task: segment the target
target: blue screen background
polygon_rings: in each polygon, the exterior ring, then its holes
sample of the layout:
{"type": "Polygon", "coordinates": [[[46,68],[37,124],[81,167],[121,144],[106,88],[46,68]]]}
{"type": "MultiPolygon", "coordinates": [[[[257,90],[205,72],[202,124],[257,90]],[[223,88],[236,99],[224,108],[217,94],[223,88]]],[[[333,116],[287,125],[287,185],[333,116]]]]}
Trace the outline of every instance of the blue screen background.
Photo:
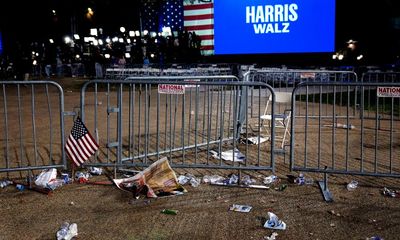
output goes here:
{"type": "Polygon", "coordinates": [[[215,54],[248,54],[271,53],[312,53],[333,52],[335,47],[335,0],[306,0],[302,1],[288,0],[242,0],[238,1],[226,0],[214,0],[214,42],[215,54]],[[289,33],[280,33],[254,34],[253,23],[246,23],[246,6],[250,6],[284,4],[290,4],[295,2],[298,6],[297,14],[299,18],[294,22],[290,22],[289,33]]]}

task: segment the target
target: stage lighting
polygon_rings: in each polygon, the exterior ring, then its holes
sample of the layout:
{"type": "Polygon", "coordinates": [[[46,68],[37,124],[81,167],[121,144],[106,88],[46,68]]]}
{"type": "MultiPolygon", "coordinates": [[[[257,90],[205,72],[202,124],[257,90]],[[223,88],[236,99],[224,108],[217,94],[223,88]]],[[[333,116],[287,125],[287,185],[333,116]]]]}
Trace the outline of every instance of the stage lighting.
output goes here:
{"type": "Polygon", "coordinates": [[[110,54],[106,54],[104,55],[106,59],[109,59],[110,58],[110,54]]]}
{"type": "Polygon", "coordinates": [[[125,42],[124,41],[124,39],[122,38],[120,38],[117,40],[121,43],[125,42]]]}
{"type": "Polygon", "coordinates": [[[136,30],[135,33],[135,35],[139,37],[140,35],[140,31],[136,30]]]}
{"type": "Polygon", "coordinates": [[[35,66],[37,65],[37,60],[33,60],[32,64],[35,66]]]}
{"type": "Polygon", "coordinates": [[[98,42],[99,45],[103,45],[104,43],[102,39],[99,39],[98,42]]]}
{"type": "Polygon", "coordinates": [[[126,29],[124,28],[126,27],[120,27],[120,31],[123,33],[124,33],[126,29]]]}
{"type": "Polygon", "coordinates": [[[133,31],[129,31],[129,35],[130,37],[134,37],[135,36],[135,32],[133,31]]]}
{"type": "Polygon", "coordinates": [[[65,36],[67,37],[64,37],[64,40],[66,44],[72,43],[70,42],[72,41],[71,38],[69,36],[65,36]]]}
{"type": "Polygon", "coordinates": [[[54,42],[54,40],[53,39],[49,39],[49,42],[53,44],[54,42]]]}
{"type": "Polygon", "coordinates": [[[144,30],[143,33],[143,35],[147,35],[149,33],[148,30],[144,30]]]}
{"type": "Polygon", "coordinates": [[[131,57],[130,53],[125,53],[125,57],[128,58],[130,58],[131,57]]]}
{"type": "Polygon", "coordinates": [[[76,54],[75,58],[78,59],[80,58],[80,55],[78,54],[76,54]]]}
{"type": "Polygon", "coordinates": [[[131,40],[129,39],[125,40],[128,42],[126,43],[131,43],[131,40]]]}
{"type": "Polygon", "coordinates": [[[118,37],[113,37],[112,40],[112,42],[117,42],[118,41],[118,37]]]}
{"type": "Polygon", "coordinates": [[[155,56],[153,53],[149,56],[152,58],[156,57],[155,56]]]}
{"type": "Polygon", "coordinates": [[[339,54],[338,56],[338,60],[343,60],[344,59],[344,55],[343,54],[339,54]]]}
{"type": "Polygon", "coordinates": [[[74,38],[75,40],[79,40],[80,38],[81,37],[77,34],[74,34],[74,38]]]}
{"type": "Polygon", "coordinates": [[[357,55],[357,60],[361,60],[363,57],[363,55],[359,55],[358,57],[357,55]]]}

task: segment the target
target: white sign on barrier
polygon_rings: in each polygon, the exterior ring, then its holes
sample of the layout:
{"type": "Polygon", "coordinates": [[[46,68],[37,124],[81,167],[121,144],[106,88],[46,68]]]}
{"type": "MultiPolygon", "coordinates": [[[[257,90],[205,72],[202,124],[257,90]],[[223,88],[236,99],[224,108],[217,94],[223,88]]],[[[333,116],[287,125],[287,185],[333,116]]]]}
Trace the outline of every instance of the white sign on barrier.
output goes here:
{"type": "Polygon", "coordinates": [[[400,87],[378,87],[377,90],[377,97],[400,97],[400,87]]]}
{"type": "Polygon", "coordinates": [[[184,94],[185,92],[185,86],[183,85],[165,84],[159,84],[158,87],[158,93],[161,94],[184,94]]]}

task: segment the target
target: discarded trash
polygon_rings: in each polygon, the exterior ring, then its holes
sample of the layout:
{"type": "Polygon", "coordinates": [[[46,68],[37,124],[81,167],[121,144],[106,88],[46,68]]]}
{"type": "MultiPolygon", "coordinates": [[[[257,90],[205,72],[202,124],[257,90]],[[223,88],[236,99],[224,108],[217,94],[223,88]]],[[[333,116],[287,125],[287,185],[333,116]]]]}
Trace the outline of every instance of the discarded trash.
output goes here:
{"type": "Polygon", "coordinates": [[[358,186],[358,182],[354,180],[351,181],[351,182],[347,184],[347,190],[350,191],[355,190],[358,186]]]}
{"type": "Polygon", "coordinates": [[[94,167],[89,167],[88,169],[90,173],[90,174],[95,175],[101,175],[102,173],[102,168],[94,167]]]}
{"type": "Polygon", "coordinates": [[[337,128],[350,129],[355,129],[355,126],[351,124],[347,125],[348,124],[342,124],[338,123],[334,126],[337,128]]]}
{"type": "Polygon", "coordinates": [[[5,181],[0,181],[0,188],[4,188],[9,185],[13,184],[13,182],[8,180],[3,180],[5,181]]]}
{"type": "Polygon", "coordinates": [[[257,145],[261,143],[265,142],[269,140],[269,137],[253,136],[255,137],[242,138],[241,141],[242,143],[247,144],[247,143],[249,144],[253,144],[257,145]]]}
{"type": "Polygon", "coordinates": [[[241,184],[246,185],[251,185],[256,182],[254,179],[250,179],[252,178],[248,175],[244,175],[241,180],[241,184]]]}
{"type": "Polygon", "coordinates": [[[286,223],[285,223],[277,217],[274,213],[270,212],[268,212],[268,215],[269,219],[265,222],[264,227],[266,228],[280,230],[285,230],[286,228],[286,223]]]}
{"type": "Polygon", "coordinates": [[[62,178],[65,184],[68,184],[72,182],[72,180],[69,176],[68,173],[62,173],[61,176],[61,180],[62,178]]]}
{"type": "Polygon", "coordinates": [[[383,192],[382,190],[383,195],[392,197],[396,197],[400,196],[397,192],[398,191],[387,189],[389,188],[384,187],[383,192]]]}
{"type": "Polygon", "coordinates": [[[19,191],[24,191],[25,190],[25,186],[20,184],[17,184],[16,187],[19,191]]]}
{"type": "Polygon", "coordinates": [[[213,157],[218,159],[220,158],[227,161],[240,162],[244,161],[245,159],[245,155],[244,155],[237,149],[233,150],[235,151],[231,150],[225,151],[220,154],[219,154],[215,151],[211,150],[210,152],[213,156],[213,157]]]}
{"type": "Polygon", "coordinates": [[[250,211],[252,208],[252,206],[246,205],[233,204],[230,208],[229,210],[239,212],[250,212],[250,211]]]}
{"type": "Polygon", "coordinates": [[[49,182],[57,178],[57,172],[56,168],[50,168],[52,169],[43,170],[38,176],[35,181],[36,186],[37,185],[45,188],[49,182]]]}
{"type": "Polygon", "coordinates": [[[136,198],[140,193],[144,194],[148,197],[155,198],[159,195],[167,195],[165,194],[174,195],[174,191],[187,192],[179,183],[175,173],[170,166],[166,157],[165,157],[151,164],[149,167],[132,177],[120,179],[113,179],[114,183],[122,190],[132,192],[136,198]]]}
{"type": "Polygon", "coordinates": [[[279,181],[279,178],[278,177],[274,175],[270,175],[270,176],[265,177],[263,181],[263,183],[268,185],[271,184],[275,183],[279,181]]]}
{"type": "Polygon", "coordinates": [[[78,171],[77,173],[76,171],[75,178],[77,179],[78,183],[84,183],[88,182],[89,178],[90,178],[90,174],[86,172],[82,172],[78,171]]]}
{"type": "Polygon", "coordinates": [[[344,129],[355,129],[355,126],[351,124],[347,125],[347,124],[336,123],[336,124],[331,125],[333,124],[322,125],[325,127],[332,127],[344,129]]]}
{"type": "Polygon", "coordinates": [[[216,175],[208,176],[210,175],[205,175],[202,180],[205,183],[215,184],[216,183],[222,182],[225,178],[221,176],[216,175]]]}
{"type": "Polygon", "coordinates": [[[233,184],[237,184],[239,179],[237,175],[233,174],[228,175],[228,177],[230,177],[225,180],[227,184],[231,185],[233,184]]]}
{"type": "Polygon", "coordinates": [[[64,185],[65,183],[63,179],[55,179],[51,181],[46,184],[46,188],[50,189],[51,190],[55,190],[55,189],[60,187],[64,185]]]}
{"type": "Polygon", "coordinates": [[[378,236],[372,236],[374,237],[369,237],[365,239],[367,240],[383,240],[385,239],[378,236]]]}
{"type": "Polygon", "coordinates": [[[195,177],[193,174],[188,173],[184,175],[180,175],[177,179],[179,183],[179,184],[184,185],[189,182],[190,183],[192,187],[198,187],[200,184],[201,180],[195,177]]]}
{"type": "Polygon", "coordinates": [[[170,215],[177,215],[178,210],[177,212],[177,210],[168,209],[164,209],[160,212],[162,213],[170,215]]]}
{"type": "Polygon", "coordinates": [[[264,239],[267,240],[276,240],[276,236],[278,236],[278,233],[274,232],[270,235],[272,236],[265,236],[264,239]]]}
{"type": "Polygon", "coordinates": [[[312,182],[314,182],[312,178],[308,178],[304,177],[304,174],[302,173],[298,174],[300,175],[293,181],[299,185],[310,185],[314,183],[312,182]]]}
{"type": "Polygon", "coordinates": [[[57,240],[70,240],[78,235],[78,233],[77,224],[75,223],[69,224],[68,222],[64,222],[59,229],[56,234],[57,238],[57,240]]]}

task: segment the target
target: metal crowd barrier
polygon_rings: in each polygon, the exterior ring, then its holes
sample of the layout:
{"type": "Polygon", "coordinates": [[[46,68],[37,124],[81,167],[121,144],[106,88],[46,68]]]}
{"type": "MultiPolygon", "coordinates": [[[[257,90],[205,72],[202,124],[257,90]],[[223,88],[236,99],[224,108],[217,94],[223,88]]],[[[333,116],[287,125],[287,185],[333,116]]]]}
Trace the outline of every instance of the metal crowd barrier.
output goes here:
{"type": "MultiPolygon", "coordinates": [[[[263,82],[268,84],[273,87],[276,92],[292,92],[295,86],[304,82],[336,82],[340,83],[355,82],[359,82],[356,73],[351,71],[340,71],[318,70],[283,69],[270,68],[272,69],[252,69],[244,74],[244,81],[257,82],[263,82]]],[[[295,100],[304,105],[305,103],[318,105],[318,104],[334,100],[338,104],[343,105],[347,100],[349,93],[352,102],[351,109],[351,117],[355,117],[356,109],[357,95],[354,88],[350,91],[340,85],[326,90],[322,93],[318,86],[311,86],[301,89],[301,92],[295,100]]],[[[314,108],[309,110],[312,112],[305,113],[304,108],[300,108],[296,113],[298,117],[301,116],[327,117],[331,117],[329,110],[327,109],[328,105],[324,105],[322,108],[323,111],[315,112],[314,108]]],[[[337,117],[342,117],[343,118],[348,116],[347,111],[346,113],[339,109],[335,113],[337,117]]],[[[249,94],[251,98],[256,97],[253,89],[249,89],[249,94]]],[[[285,104],[283,108],[289,108],[285,104]]]]}
{"type": "Polygon", "coordinates": [[[348,97],[356,87],[359,98],[358,118],[351,118],[352,104],[349,96],[346,103],[337,105],[333,99],[330,103],[305,104],[305,118],[298,118],[297,111],[302,107],[299,102],[292,101],[291,146],[296,144],[296,148],[290,147],[290,170],[292,171],[324,173],[324,181],[318,182],[325,200],[332,201],[332,195],[327,186],[327,174],[358,175],[380,177],[400,177],[400,131],[400,121],[398,121],[400,114],[400,83],[316,83],[300,83],[293,91],[293,99],[300,95],[303,89],[315,87],[322,93],[340,87],[347,90],[348,97]],[[327,104],[332,118],[315,117],[308,113],[315,112],[320,113],[325,106],[327,104]],[[379,103],[373,109],[366,103],[370,101],[378,103],[383,101],[385,108],[378,107],[379,103]],[[347,118],[338,118],[336,112],[340,110],[347,113],[347,118]]]}
{"type": "MultiPolygon", "coordinates": [[[[400,72],[371,72],[371,71],[362,74],[361,82],[366,83],[400,83],[400,72]]],[[[382,100],[381,98],[379,102],[375,101],[378,99],[371,97],[377,94],[374,87],[371,87],[371,89],[366,89],[364,94],[366,98],[364,102],[365,106],[364,107],[369,109],[373,109],[378,108],[383,109],[390,104],[391,99],[386,98],[382,100]]],[[[376,117],[369,112],[367,115],[364,115],[364,118],[374,118],[376,117]]],[[[388,120],[386,115],[379,115],[378,118],[384,120],[388,120]]],[[[395,102],[399,103],[400,99],[394,99],[395,102]]],[[[396,120],[400,120],[397,116],[396,120]]]]}
{"type": "MultiPolygon", "coordinates": [[[[81,89],[81,113],[82,119],[95,136],[100,145],[100,149],[93,160],[85,163],[86,166],[108,166],[145,167],[162,157],[168,157],[172,167],[183,168],[197,168],[259,170],[274,170],[274,150],[273,141],[269,141],[258,144],[251,144],[249,139],[256,141],[261,139],[260,130],[253,131],[247,127],[249,117],[240,122],[238,115],[250,112],[239,113],[241,104],[249,104],[249,101],[242,101],[243,90],[248,87],[258,88],[260,92],[273,92],[272,88],[265,83],[251,82],[239,82],[235,76],[195,76],[199,81],[192,83],[185,82],[186,77],[133,77],[122,80],[94,80],[86,83],[81,89]]],[[[258,106],[260,115],[267,99],[259,98],[258,106]]],[[[274,128],[271,128],[270,138],[274,140],[274,128]]]]}
{"type": "Polygon", "coordinates": [[[203,76],[226,75],[232,75],[232,69],[227,66],[222,67],[218,66],[211,66],[206,67],[200,67],[192,66],[189,68],[185,68],[177,66],[173,68],[167,68],[143,67],[112,67],[106,68],[106,79],[124,79],[128,77],[135,77],[158,76],[203,76]]]}
{"type": "Polygon", "coordinates": [[[0,108],[0,173],[20,171],[53,168],[66,168],[66,163],[64,151],[64,95],[62,87],[57,83],[50,81],[1,81],[0,108]]]}

